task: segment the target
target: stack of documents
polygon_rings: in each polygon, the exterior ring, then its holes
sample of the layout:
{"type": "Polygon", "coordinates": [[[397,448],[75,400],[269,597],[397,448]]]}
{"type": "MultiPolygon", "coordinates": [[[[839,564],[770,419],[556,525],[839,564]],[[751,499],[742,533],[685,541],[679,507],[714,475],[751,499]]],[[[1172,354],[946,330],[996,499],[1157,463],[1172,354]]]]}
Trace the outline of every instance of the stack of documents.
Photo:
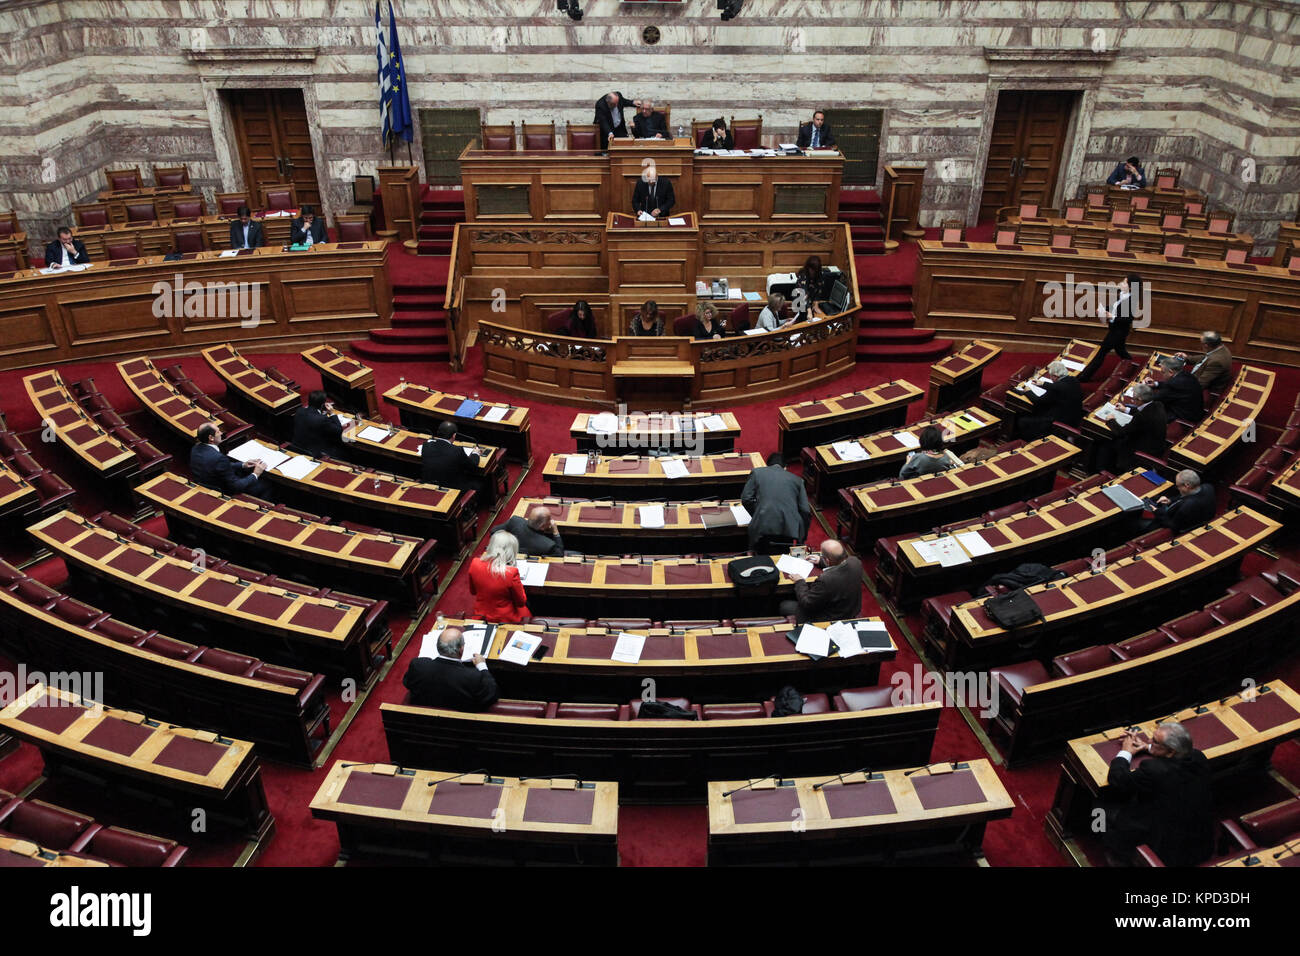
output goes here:
{"type": "Polygon", "coordinates": [[[483,416],[483,421],[494,422],[498,422],[503,420],[507,414],[509,410],[508,406],[493,406],[483,416]]]}
{"type": "Polygon", "coordinates": [[[289,459],[290,455],[265,445],[255,440],[251,440],[246,442],[229,452],[230,457],[234,458],[242,463],[246,463],[261,459],[266,465],[267,469],[274,469],[289,459]]]}
{"type": "Polygon", "coordinates": [[[1058,360],[1069,370],[1073,372],[1082,371],[1085,366],[1083,363],[1074,360],[1064,359],[1058,360]]]}
{"type": "Polygon", "coordinates": [[[684,462],[676,458],[661,458],[660,462],[662,470],[665,476],[670,479],[676,479],[688,476],[690,473],[684,462]]]}
{"type": "Polygon", "coordinates": [[[546,580],[549,564],[545,562],[530,562],[519,560],[517,564],[523,586],[528,587],[543,586],[546,580]]]}
{"type": "Polygon", "coordinates": [[[665,509],[663,505],[643,505],[638,508],[638,512],[640,527],[647,529],[657,529],[665,527],[665,509]]]}
{"type": "Polygon", "coordinates": [[[1132,419],[1131,415],[1119,409],[1109,402],[1107,402],[1096,411],[1097,417],[1103,420],[1113,420],[1122,427],[1127,425],[1132,419]]]}
{"type": "Polygon", "coordinates": [[[910,449],[918,449],[920,446],[919,438],[911,432],[897,432],[893,437],[904,447],[910,449]]]}
{"type": "Polygon", "coordinates": [[[775,563],[778,571],[789,576],[809,577],[815,566],[809,561],[788,554],[779,556],[775,563]]]}
{"type": "Polygon", "coordinates": [[[616,432],[619,426],[617,415],[610,412],[603,412],[589,416],[587,428],[588,433],[609,434],[616,432]]]}
{"type": "Polygon", "coordinates": [[[619,662],[634,664],[639,662],[647,637],[643,635],[636,635],[621,631],[617,636],[616,643],[610,659],[619,662]]]}
{"type": "Polygon", "coordinates": [[[587,466],[587,457],[584,455],[566,455],[564,462],[563,474],[571,476],[586,474],[587,466]]]}
{"type": "Polygon", "coordinates": [[[868,460],[870,456],[858,441],[837,441],[832,444],[832,449],[840,461],[861,461],[868,460]]]}

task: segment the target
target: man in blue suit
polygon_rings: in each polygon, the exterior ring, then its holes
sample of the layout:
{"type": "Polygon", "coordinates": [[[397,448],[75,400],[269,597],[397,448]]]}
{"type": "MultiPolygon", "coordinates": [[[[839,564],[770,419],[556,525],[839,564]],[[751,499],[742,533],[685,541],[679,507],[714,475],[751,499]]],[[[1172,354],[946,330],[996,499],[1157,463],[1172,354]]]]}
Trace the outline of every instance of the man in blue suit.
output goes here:
{"type": "Polygon", "coordinates": [[[243,464],[223,453],[218,446],[223,437],[219,425],[205,424],[197,431],[197,442],[192,448],[190,458],[190,470],[193,480],[206,487],[232,495],[247,493],[271,501],[271,484],[261,476],[266,466],[260,459],[243,464]]]}

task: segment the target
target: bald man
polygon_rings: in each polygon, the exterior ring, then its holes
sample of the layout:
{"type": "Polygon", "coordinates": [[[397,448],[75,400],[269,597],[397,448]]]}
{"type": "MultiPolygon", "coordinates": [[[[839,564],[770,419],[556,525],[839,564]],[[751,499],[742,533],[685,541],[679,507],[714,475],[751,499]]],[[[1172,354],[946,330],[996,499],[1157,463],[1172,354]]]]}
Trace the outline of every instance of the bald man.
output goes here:
{"type": "Polygon", "coordinates": [[[817,578],[810,580],[794,575],[796,600],[782,602],[779,612],[787,616],[793,615],[798,623],[850,620],[858,617],[861,611],[862,581],[863,568],[859,558],[848,554],[843,544],[836,539],[827,539],[822,543],[819,557],[814,560],[824,569],[817,578]]]}
{"type": "Polygon", "coordinates": [[[529,508],[526,517],[516,515],[492,531],[504,530],[514,535],[518,542],[518,553],[524,555],[562,557],[566,551],[562,538],[555,525],[549,508],[541,504],[536,504],[529,508]]]}
{"type": "Polygon", "coordinates": [[[432,707],[469,712],[482,712],[498,700],[498,689],[495,680],[488,670],[485,658],[479,654],[473,655],[472,662],[463,662],[464,642],[462,628],[448,625],[437,639],[437,657],[417,657],[411,662],[402,682],[410,692],[411,705],[432,707]]]}

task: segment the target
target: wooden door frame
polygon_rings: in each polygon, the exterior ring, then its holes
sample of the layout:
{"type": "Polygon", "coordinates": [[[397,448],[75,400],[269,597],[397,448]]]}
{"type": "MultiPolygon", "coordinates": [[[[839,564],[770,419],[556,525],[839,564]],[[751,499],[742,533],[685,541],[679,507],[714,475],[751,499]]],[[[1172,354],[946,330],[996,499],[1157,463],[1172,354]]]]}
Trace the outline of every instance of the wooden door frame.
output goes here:
{"type": "Polygon", "coordinates": [[[1094,52],[1088,50],[1037,48],[994,49],[985,47],[989,68],[982,122],[966,216],[967,224],[975,224],[979,212],[999,95],[1003,91],[1053,91],[1079,93],[1067,125],[1057,183],[1048,204],[1059,206],[1063,198],[1073,196],[1079,185],[1104,67],[1115,58],[1117,50],[1094,52]]]}

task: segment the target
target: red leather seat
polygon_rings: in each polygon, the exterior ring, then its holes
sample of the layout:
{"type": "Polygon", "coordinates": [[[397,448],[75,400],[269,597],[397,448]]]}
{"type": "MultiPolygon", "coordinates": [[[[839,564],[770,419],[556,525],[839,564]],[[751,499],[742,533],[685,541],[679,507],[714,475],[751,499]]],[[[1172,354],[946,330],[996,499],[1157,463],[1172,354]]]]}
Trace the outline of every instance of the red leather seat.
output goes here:
{"type": "Polygon", "coordinates": [[[546,702],[519,700],[498,700],[485,713],[520,717],[537,718],[546,717],[548,708],[546,702]]]}
{"type": "Polygon", "coordinates": [[[134,536],[134,540],[142,546],[155,551],[170,554],[176,547],[175,543],[139,528],[134,536]]]}
{"type": "Polygon", "coordinates": [[[18,453],[27,451],[26,447],[17,434],[11,431],[5,430],[0,432],[0,457],[9,457],[18,453]]]}
{"type": "Polygon", "coordinates": [[[689,337],[693,335],[695,326],[696,318],[693,314],[687,314],[673,318],[671,335],[689,337]]]}
{"type": "Polygon", "coordinates": [[[89,626],[92,621],[105,616],[105,612],[69,598],[66,598],[55,603],[52,609],[57,616],[71,623],[81,626],[89,626]]]}
{"type": "Polygon", "coordinates": [[[743,303],[732,308],[730,314],[727,324],[727,328],[733,333],[751,327],[750,312],[749,304],[743,303]]]}
{"type": "Polygon", "coordinates": [[[1274,443],[1275,447],[1281,447],[1289,449],[1293,451],[1300,448],[1300,427],[1288,426],[1281,433],[1274,443]]]}
{"type": "MultiPolygon", "coordinates": [[[[814,693],[802,696],[803,703],[802,714],[815,714],[828,713],[832,711],[832,704],[829,696],[824,693],[814,693]]],[[[763,702],[764,716],[771,717],[775,708],[775,698],[770,698],[763,702]]]]}
{"type": "Polygon", "coordinates": [[[0,587],[7,587],[27,577],[25,573],[0,560],[0,587]]]}
{"type": "Polygon", "coordinates": [[[778,626],[789,623],[794,623],[793,617],[771,617],[735,618],[732,622],[732,626],[737,629],[744,629],[750,627],[778,626]]]}
{"type": "Polygon", "coordinates": [[[1123,652],[1128,660],[1151,654],[1177,643],[1173,635],[1161,630],[1157,630],[1116,643],[1115,647],[1123,652]]]}
{"type": "Polygon", "coordinates": [[[86,830],[95,825],[93,819],[34,800],[20,800],[0,823],[5,831],[36,843],[45,848],[58,851],[69,849],[86,830]]]}
{"type": "Polygon", "coordinates": [[[561,703],[556,707],[555,718],[560,719],[612,720],[627,720],[628,707],[615,704],[593,703],[561,703]]]}
{"type": "Polygon", "coordinates": [[[293,206],[293,191],[289,189],[268,189],[265,193],[265,204],[268,211],[292,210],[293,206]]]}
{"type": "Polygon", "coordinates": [[[940,633],[948,629],[953,608],[957,605],[973,599],[971,593],[966,591],[957,591],[928,598],[922,602],[921,610],[922,618],[926,625],[927,632],[940,633]]]}
{"type": "Polygon", "coordinates": [[[1124,651],[1113,645],[1098,645],[1058,656],[1052,660],[1052,668],[1061,676],[1067,677],[1090,672],[1128,659],[1124,651]]]}
{"type": "Polygon", "coordinates": [[[1300,833],[1300,795],[1269,806],[1240,817],[1240,826],[1258,847],[1267,847],[1294,840],[1300,833]]]}
{"type": "Polygon", "coordinates": [[[203,252],[205,248],[204,232],[197,229],[177,229],[173,231],[175,251],[184,254],[203,252]]]}
{"type": "MultiPolygon", "coordinates": [[[[834,710],[838,712],[861,711],[897,706],[894,702],[896,691],[901,689],[886,685],[875,687],[846,688],[834,696],[834,710]]],[[[911,703],[911,694],[903,689],[897,698],[904,704],[911,703]]]]}
{"type": "Polygon", "coordinates": [[[139,250],[136,241],[134,240],[128,243],[123,242],[107,244],[106,248],[109,261],[113,261],[133,259],[139,257],[139,250]]]}
{"type": "Polygon", "coordinates": [[[1170,540],[1173,536],[1172,530],[1167,528],[1157,528],[1140,537],[1133,540],[1131,544],[1136,551],[1150,550],[1170,540]]]}
{"type": "Polygon", "coordinates": [[[251,657],[214,648],[208,647],[203,649],[189,662],[205,668],[236,676],[246,677],[250,676],[261,666],[261,661],[251,657]]]}
{"type": "Polygon", "coordinates": [[[289,687],[304,688],[310,684],[313,676],[310,672],[302,671],[269,664],[261,663],[250,676],[267,682],[289,687]]]}
{"type": "Polygon", "coordinates": [[[763,706],[758,703],[717,703],[702,705],[703,720],[710,720],[754,719],[766,717],[763,706]]]}
{"type": "Polygon", "coordinates": [[[133,172],[124,174],[111,176],[111,190],[115,191],[130,190],[139,190],[142,184],[138,172],[133,172]]]}
{"type": "Polygon", "coordinates": [[[369,235],[366,223],[361,221],[345,221],[337,222],[337,234],[339,242],[363,242],[369,240],[369,235]]]}
{"type": "Polygon", "coordinates": [[[16,583],[15,592],[24,602],[38,606],[44,606],[61,596],[58,592],[31,578],[26,578],[16,583]]]}
{"type": "Polygon", "coordinates": [[[1025,511],[1028,506],[1023,502],[1016,502],[985,512],[982,516],[982,520],[988,522],[995,522],[1014,515],[1019,514],[1025,511]]]}
{"type": "Polygon", "coordinates": [[[23,452],[14,455],[12,459],[12,464],[15,470],[24,477],[30,476],[38,473],[43,470],[42,466],[32,458],[29,454],[23,452]]]}
{"type": "Polygon", "coordinates": [[[571,310],[567,309],[560,309],[552,312],[547,315],[544,321],[544,330],[550,334],[565,334],[568,329],[568,325],[571,314],[571,310]]]}
{"type": "Polygon", "coordinates": [[[84,852],[121,865],[133,867],[162,868],[176,867],[188,849],[174,841],[115,827],[105,827],[98,830],[82,848],[84,852]]]}
{"type": "Polygon", "coordinates": [[[10,253],[6,254],[0,254],[0,272],[13,272],[18,270],[18,258],[16,253],[10,253]]]}
{"type": "Polygon", "coordinates": [[[490,151],[515,151],[516,145],[514,134],[503,134],[484,134],[482,149],[490,151]]]}
{"type": "Polygon", "coordinates": [[[999,689],[1014,703],[1020,703],[1025,688],[1051,680],[1051,675],[1036,659],[1015,664],[993,668],[989,672],[991,678],[996,682],[999,689]]]}
{"type": "Polygon", "coordinates": [[[177,660],[186,660],[199,650],[195,645],[189,644],[154,633],[147,637],[138,645],[141,649],[166,657],[177,660]]]}
{"type": "Polygon", "coordinates": [[[1261,572],[1260,576],[1272,585],[1282,594],[1288,595],[1300,587],[1300,563],[1286,559],[1280,559],[1268,568],[1261,572]]]}
{"type": "Polygon", "coordinates": [[[156,205],[151,201],[134,201],[126,203],[125,208],[128,222],[152,222],[157,220],[156,205]]]}
{"type": "Polygon", "coordinates": [[[136,645],[145,637],[147,632],[111,618],[107,618],[100,621],[93,626],[94,631],[116,641],[132,645],[136,645]]]}
{"type": "Polygon", "coordinates": [[[1248,595],[1262,605],[1268,606],[1283,600],[1284,596],[1274,585],[1262,575],[1257,575],[1227,587],[1228,593],[1233,595],[1240,594],[1248,595]]]}
{"type": "Polygon", "coordinates": [[[1218,628],[1220,624],[1209,611],[1202,610],[1189,614],[1163,625],[1161,629],[1171,634],[1181,641],[1193,639],[1218,628]]]}
{"type": "Polygon", "coordinates": [[[176,199],[173,203],[173,218],[179,219],[196,218],[203,216],[203,204],[201,200],[188,200],[176,199]]]}
{"type": "Polygon", "coordinates": [[[48,508],[53,505],[75,495],[75,490],[60,478],[51,472],[47,471],[31,477],[31,482],[36,489],[43,508],[48,508]]]}
{"type": "Polygon", "coordinates": [[[109,223],[108,217],[108,213],[106,209],[89,209],[80,211],[78,215],[80,226],[83,228],[90,229],[106,227],[109,223]]]}
{"type": "Polygon", "coordinates": [[[621,630],[634,629],[648,629],[656,625],[650,618],[601,618],[595,622],[598,626],[602,626],[612,630],[617,629],[621,630]]]}
{"type": "Polygon", "coordinates": [[[553,132],[548,133],[528,132],[526,129],[523,135],[525,151],[554,151],[556,147],[553,132]]]}
{"type": "Polygon", "coordinates": [[[102,512],[90,519],[102,528],[120,535],[129,537],[135,534],[138,529],[137,525],[110,512],[102,512]]]}
{"type": "Polygon", "coordinates": [[[1252,614],[1262,606],[1252,595],[1245,593],[1236,593],[1227,598],[1210,605],[1207,609],[1215,619],[1225,624],[1240,620],[1252,614]]]}
{"type": "Polygon", "coordinates": [[[595,129],[579,129],[569,128],[566,132],[569,150],[585,150],[592,151],[597,149],[599,145],[598,134],[595,129]]]}
{"type": "Polygon", "coordinates": [[[703,629],[717,627],[732,627],[732,622],[728,620],[708,619],[677,619],[663,621],[662,626],[677,634],[682,634],[689,630],[703,629]]]}

